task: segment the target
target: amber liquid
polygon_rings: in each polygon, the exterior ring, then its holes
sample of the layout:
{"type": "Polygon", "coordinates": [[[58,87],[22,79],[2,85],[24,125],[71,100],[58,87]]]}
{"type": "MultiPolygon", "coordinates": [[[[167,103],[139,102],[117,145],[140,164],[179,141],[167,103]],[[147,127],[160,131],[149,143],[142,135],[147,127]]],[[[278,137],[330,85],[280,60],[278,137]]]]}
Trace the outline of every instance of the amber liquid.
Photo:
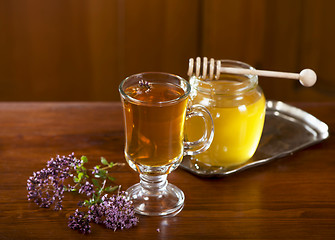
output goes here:
{"type": "Polygon", "coordinates": [[[152,167],[164,166],[169,164],[173,164],[177,161],[181,161],[183,154],[184,125],[186,112],[187,98],[166,103],[166,101],[176,100],[184,94],[184,90],[178,86],[170,84],[152,84],[150,91],[145,91],[137,85],[126,88],[125,93],[129,96],[142,102],[123,99],[126,134],[126,142],[125,151],[126,159],[137,166],[142,165],[152,167]]]}

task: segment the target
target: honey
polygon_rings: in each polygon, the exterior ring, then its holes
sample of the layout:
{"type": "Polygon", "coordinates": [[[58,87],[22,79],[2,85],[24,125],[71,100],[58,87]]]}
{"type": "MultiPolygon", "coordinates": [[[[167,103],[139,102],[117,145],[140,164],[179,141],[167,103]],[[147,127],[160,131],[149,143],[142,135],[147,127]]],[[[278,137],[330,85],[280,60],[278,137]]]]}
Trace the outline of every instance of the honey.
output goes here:
{"type": "MultiPolygon", "coordinates": [[[[212,143],[208,150],[194,157],[198,161],[211,166],[226,167],[242,164],[252,157],[256,150],[262,134],[265,116],[265,98],[262,91],[257,83],[257,76],[233,75],[222,74],[218,80],[214,80],[208,81],[193,77],[190,80],[192,88],[191,95],[192,104],[200,104],[206,107],[210,112],[214,121],[214,138],[212,143]]],[[[193,118],[188,120],[185,127],[185,131],[188,139],[192,141],[200,137],[203,130],[203,122],[198,118],[193,118]]],[[[235,66],[236,62],[228,60],[229,66],[235,66]]],[[[237,62],[239,64],[244,67],[243,63],[237,62]]]]}

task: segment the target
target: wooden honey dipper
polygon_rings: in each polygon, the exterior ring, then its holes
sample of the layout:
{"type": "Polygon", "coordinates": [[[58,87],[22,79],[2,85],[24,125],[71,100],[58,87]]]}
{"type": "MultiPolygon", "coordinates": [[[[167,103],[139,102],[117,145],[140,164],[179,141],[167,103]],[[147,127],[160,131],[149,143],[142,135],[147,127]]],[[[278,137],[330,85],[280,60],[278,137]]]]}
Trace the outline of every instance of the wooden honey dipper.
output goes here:
{"type": "Polygon", "coordinates": [[[317,75],[313,70],[309,69],[305,69],[298,73],[293,73],[273,71],[264,70],[248,69],[232,67],[221,67],[221,60],[215,61],[212,57],[210,60],[208,66],[208,61],[207,57],[203,57],[202,68],[202,75],[201,72],[201,58],[197,57],[195,62],[193,58],[190,58],[189,60],[188,77],[194,75],[197,77],[201,76],[204,80],[205,79],[213,80],[215,73],[215,78],[218,79],[221,73],[238,74],[246,74],[262,76],[269,77],[284,78],[298,80],[302,85],[306,87],[310,87],[314,85],[317,79],[317,75]],[[209,75],[207,75],[207,70],[209,67],[209,75]]]}

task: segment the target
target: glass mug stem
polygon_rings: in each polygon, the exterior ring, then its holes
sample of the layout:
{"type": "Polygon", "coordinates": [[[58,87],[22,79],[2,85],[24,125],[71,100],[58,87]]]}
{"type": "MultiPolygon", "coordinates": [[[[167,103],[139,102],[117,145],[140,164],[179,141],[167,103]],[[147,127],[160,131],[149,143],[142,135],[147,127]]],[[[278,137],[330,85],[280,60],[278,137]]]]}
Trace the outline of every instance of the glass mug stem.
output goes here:
{"type": "Polygon", "coordinates": [[[167,174],[177,168],[181,162],[184,154],[184,146],[186,146],[186,153],[193,155],[208,148],[213,138],[213,121],[208,111],[203,106],[192,106],[187,110],[189,93],[191,88],[189,83],[181,77],[166,73],[153,72],[138,74],[128,77],[120,84],[119,89],[123,106],[125,125],[125,157],[130,167],[140,173],[140,182],[127,189],[128,197],[132,200],[136,213],[144,215],[155,216],[176,214],[183,208],[185,197],[183,192],[177,187],[167,182],[167,174]],[[205,130],[203,136],[195,142],[184,142],[184,126],[186,120],[195,116],[201,117],[205,123],[205,130]]]}
{"type": "Polygon", "coordinates": [[[167,178],[167,174],[163,175],[155,176],[140,174],[140,182],[134,185],[127,189],[127,193],[131,197],[136,213],[143,215],[154,216],[175,215],[179,213],[182,209],[184,205],[185,196],[182,190],[172,184],[168,183],[167,178]]]}

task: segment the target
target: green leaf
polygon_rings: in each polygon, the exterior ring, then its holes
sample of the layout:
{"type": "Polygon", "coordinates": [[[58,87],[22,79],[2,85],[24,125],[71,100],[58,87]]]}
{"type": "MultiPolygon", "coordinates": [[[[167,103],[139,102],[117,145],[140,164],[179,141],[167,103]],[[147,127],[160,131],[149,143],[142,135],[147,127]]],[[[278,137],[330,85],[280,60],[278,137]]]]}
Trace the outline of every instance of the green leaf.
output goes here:
{"type": "Polygon", "coordinates": [[[107,176],[110,181],[114,181],[115,179],[115,178],[109,175],[107,176]]]}
{"type": "Polygon", "coordinates": [[[114,165],[114,163],[112,162],[111,163],[110,161],[109,166],[111,169],[114,165]]]}
{"type": "Polygon", "coordinates": [[[76,183],[80,182],[79,181],[78,177],[76,176],[74,176],[73,181],[76,183]]]}
{"type": "Polygon", "coordinates": [[[80,182],[82,179],[84,175],[84,173],[83,172],[79,172],[78,175],[78,181],[80,182]]]}
{"type": "Polygon", "coordinates": [[[109,186],[107,187],[106,187],[104,191],[108,192],[112,192],[118,189],[119,186],[113,186],[115,187],[109,186]]]}
{"type": "Polygon", "coordinates": [[[105,165],[109,165],[108,161],[103,157],[101,157],[101,163],[105,165]]]}
{"type": "Polygon", "coordinates": [[[98,176],[104,179],[108,178],[107,177],[106,174],[107,172],[108,171],[101,169],[98,174],[98,176]]]}
{"type": "Polygon", "coordinates": [[[94,185],[95,186],[99,188],[100,188],[100,186],[99,181],[93,178],[92,177],[92,182],[94,185]]]}
{"type": "Polygon", "coordinates": [[[90,202],[95,202],[97,197],[95,193],[93,193],[92,198],[91,197],[90,202]]]}
{"type": "Polygon", "coordinates": [[[82,156],[81,159],[81,160],[83,163],[87,163],[88,161],[87,157],[86,156],[82,156]]]}
{"type": "Polygon", "coordinates": [[[89,200],[90,205],[93,205],[95,203],[95,199],[94,198],[96,197],[92,198],[89,200]]]}

